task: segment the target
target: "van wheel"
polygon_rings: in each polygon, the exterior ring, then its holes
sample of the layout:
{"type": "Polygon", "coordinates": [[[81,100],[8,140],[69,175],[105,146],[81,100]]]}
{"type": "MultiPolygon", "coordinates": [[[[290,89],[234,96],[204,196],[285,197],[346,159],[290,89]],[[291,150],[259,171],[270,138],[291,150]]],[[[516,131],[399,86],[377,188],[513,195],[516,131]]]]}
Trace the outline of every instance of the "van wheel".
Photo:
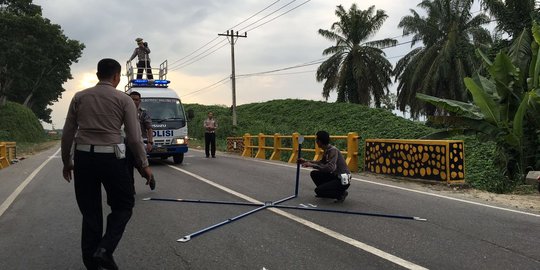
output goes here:
{"type": "Polygon", "coordinates": [[[180,164],[182,163],[184,158],[184,154],[182,152],[181,154],[175,155],[173,156],[173,160],[175,164],[180,164]]]}

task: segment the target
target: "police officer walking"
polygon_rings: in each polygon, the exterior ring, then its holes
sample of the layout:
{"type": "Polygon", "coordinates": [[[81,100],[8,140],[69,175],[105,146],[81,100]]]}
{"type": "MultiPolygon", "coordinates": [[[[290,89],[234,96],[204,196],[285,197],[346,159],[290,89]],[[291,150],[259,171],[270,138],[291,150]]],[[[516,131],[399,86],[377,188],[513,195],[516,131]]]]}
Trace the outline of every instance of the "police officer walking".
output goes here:
{"type": "Polygon", "coordinates": [[[97,66],[97,76],[99,80],[96,86],[86,89],[75,94],[70,104],[65,123],[61,142],[63,167],[63,176],[67,182],[74,181],[76,200],[83,218],[82,227],[82,239],[81,243],[83,262],[87,269],[118,269],[113,257],[114,252],[131,217],[134,204],[134,184],[127,168],[125,154],[125,147],[121,133],[121,128],[124,124],[128,144],[133,153],[136,164],[142,168],[145,179],[151,177],[152,173],[147,160],[135,105],[130,97],[115,89],[120,81],[121,66],[115,59],[101,59],[97,66]],[[111,207],[111,212],[107,217],[105,233],[103,235],[103,223],[101,185],[105,188],[107,195],[107,204],[111,207]],[[74,156],[72,161],[71,155],[72,147],[74,147],[74,156]]]}

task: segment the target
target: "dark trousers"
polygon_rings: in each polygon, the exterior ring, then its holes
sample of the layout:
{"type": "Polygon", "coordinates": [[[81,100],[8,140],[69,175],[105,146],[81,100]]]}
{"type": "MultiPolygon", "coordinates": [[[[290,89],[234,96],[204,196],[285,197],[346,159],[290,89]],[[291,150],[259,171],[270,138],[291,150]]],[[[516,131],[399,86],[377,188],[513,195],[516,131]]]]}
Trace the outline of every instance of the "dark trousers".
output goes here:
{"type": "Polygon", "coordinates": [[[216,142],[215,133],[205,133],[205,151],[206,157],[210,157],[209,156],[211,152],[212,157],[215,157],[216,147],[216,142]]]}
{"type": "Polygon", "coordinates": [[[152,69],[151,71],[150,61],[138,61],[136,65],[138,69],[137,74],[137,79],[142,79],[142,75],[145,68],[146,69],[147,79],[148,79],[152,80],[153,78],[152,69]]]}
{"type": "Polygon", "coordinates": [[[329,198],[333,198],[338,199],[342,195],[345,190],[347,190],[350,184],[346,185],[342,185],[340,180],[337,175],[331,173],[323,172],[317,170],[313,170],[310,174],[311,177],[316,186],[315,191],[316,195],[319,197],[329,198]]]}
{"type": "Polygon", "coordinates": [[[108,154],[94,153],[79,151],[75,151],[74,162],[74,182],[76,199],[81,213],[83,217],[81,245],[82,250],[83,262],[88,269],[98,269],[91,257],[97,248],[105,248],[108,252],[113,253],[117,246],[123,234],[125,228],[132,215],[132,209],[134,206],[134,186],[133,181],[128,172],[126,159],[117,159],[114,153],[108,154]],[[104,187],[107,195],[107,204],[111,207],[111,212],[107,217],[107,224],[104,235],[103,231],[102,194],[101,187],[102,183],[104,187]]]}

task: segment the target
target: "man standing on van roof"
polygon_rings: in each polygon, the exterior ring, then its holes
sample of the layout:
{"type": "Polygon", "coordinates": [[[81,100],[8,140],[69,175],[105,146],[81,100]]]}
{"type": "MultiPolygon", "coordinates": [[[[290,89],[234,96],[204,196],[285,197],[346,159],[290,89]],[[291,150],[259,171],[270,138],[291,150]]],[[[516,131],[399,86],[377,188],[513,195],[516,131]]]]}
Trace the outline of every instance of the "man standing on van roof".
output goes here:
{"type": "Polygon", "coordinates": [[[149,55],[151,51],[150,50],[147,42],[144,42],[142,38],[138,38],[135,40],[137,43],[137,47],[135,48],[133,53],[128,61],[128,62],[132,60],[137,56],[138,57],[138,61],[136,65],[138,69],[137,74],[137,79],[142,79],[143,68],[144,69],[146,70],[147,78],[147,79],[152,80],[153,80],[153,76],[150,64],[150,59],[148,55],[149,55]]]}
{"type": "Polygon", "coordinates": [[[146,178],[150,177],[152,173],[147,160],[135,105],[131,98],[122,92],[115,89],[120,81],[121,65],[113,59],[101,59],[97,66],[97,76],[99,80],[96,86],[86,89],[75,94],[71,101],[63,130],[61,144],[63,168],[63,177],[69,182],[74,179],[76,200],[83,218],[81,243],[83,262],[87,269],[118,269],[113,257],[114,252],[131,217],[134,204],[134,183],[128,172],[125,155],[125,147],[121,133],[121,128],[123,124],[128,143],[134,155],[136,164],[142,168],[146,178]],[[105,234],[103,234],[102,191],[102,184],[107,194],[107,202],[111,209],[111,213],[107,217],[107,222],[105,234]],[[74,149],[74,160],[71,159],[72,145],[74,149]]]}

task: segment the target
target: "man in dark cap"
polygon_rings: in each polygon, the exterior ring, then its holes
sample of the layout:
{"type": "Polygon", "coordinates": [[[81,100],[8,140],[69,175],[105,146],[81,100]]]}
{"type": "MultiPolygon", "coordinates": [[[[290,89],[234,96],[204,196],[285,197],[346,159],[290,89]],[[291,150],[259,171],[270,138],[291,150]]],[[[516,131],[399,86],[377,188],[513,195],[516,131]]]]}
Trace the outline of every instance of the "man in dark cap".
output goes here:
{"type": "Polygon", "coordinates": [[[137,74],[137,79],[142,79],[143,68],[145,71],[146,69],[147,79],[152,80],[153,80],[153,76],[152,71],[150,64],[150,59],[148,55],[149,55],[151,51],[150,50],[147,42],[144,42],[142,38],[138,38],[134,40],[137,42],[137,47],[135,48],[133,53],[128,61],[128,62],[132,60],[136,57],[138,57],[138,61],[136,65],[138,69],[137,74]]]}

